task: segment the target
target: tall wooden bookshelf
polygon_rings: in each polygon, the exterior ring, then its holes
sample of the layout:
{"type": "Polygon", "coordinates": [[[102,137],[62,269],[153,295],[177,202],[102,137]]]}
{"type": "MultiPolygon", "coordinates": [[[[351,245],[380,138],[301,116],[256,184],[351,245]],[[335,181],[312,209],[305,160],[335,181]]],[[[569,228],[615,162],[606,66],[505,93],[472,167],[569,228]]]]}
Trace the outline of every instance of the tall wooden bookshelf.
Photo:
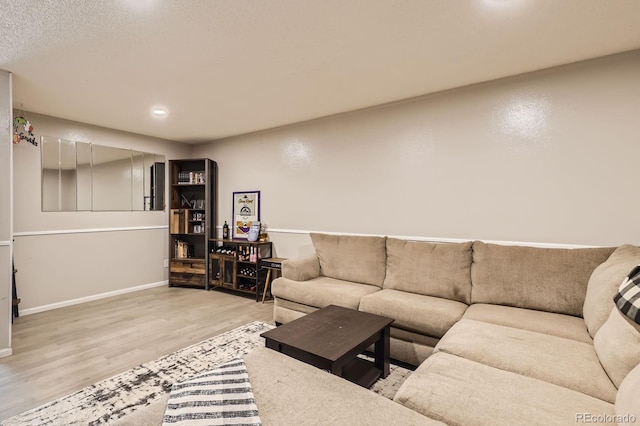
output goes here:
{"type": "Polygon", "coordinates": [[[216,196],[217,166],[215,162],[209,159],[169,160],[170,185],[169,206],[169,286],[179,286],[209,289],[208,242],[215,235],[216,211],[216,196]]]}

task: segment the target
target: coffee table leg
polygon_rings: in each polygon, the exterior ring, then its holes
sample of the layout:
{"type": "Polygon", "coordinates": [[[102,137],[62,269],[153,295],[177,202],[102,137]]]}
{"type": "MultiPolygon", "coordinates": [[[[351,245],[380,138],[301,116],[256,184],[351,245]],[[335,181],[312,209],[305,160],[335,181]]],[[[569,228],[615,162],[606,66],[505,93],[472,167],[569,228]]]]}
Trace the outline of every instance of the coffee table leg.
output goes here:
{"type": "Polygon", "coordinates": [[[375,344],[375,362],[374,360],[375,367],[381,370],[381,378],[385,378],[389,375],[390,345],[390,326],[386,326],[381,332],[381,335],[379,339],[375,344]]]}
{"type": "Polygon", "coordinates": [[[331,365],[331,373],[340,377],[342,377],[342,366],[338,367],[335,363],[331,365]]]}
{"type": "Polygon", "coordinates": [[[279,352],[282,352],[282,348],[280,344],[271,339],[267,338],[265,340],[265,346],[268,348],[275,350],[279,352]]]}

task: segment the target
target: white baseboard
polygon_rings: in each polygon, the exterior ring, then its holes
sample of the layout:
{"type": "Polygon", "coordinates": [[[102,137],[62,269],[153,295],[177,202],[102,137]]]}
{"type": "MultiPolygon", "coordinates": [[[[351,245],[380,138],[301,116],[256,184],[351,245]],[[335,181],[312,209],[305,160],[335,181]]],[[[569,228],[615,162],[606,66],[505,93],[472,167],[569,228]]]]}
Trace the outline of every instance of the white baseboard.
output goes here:
{"type": "Polygon", "coordinates": [[[7,357],[12,355],[12,349],[10,348],[3,348],[5,349],[0,349],[0,358],[7,357]]]}
{"type": "Polygon", "coordinates": [[[162,281],[113,291],[69,300],[46,305],[37,307],[20,310],[20,315],[23,316],[51,310],[64,307],[115,296],[162,286],[168,285],[168,281],[162,281]]]}

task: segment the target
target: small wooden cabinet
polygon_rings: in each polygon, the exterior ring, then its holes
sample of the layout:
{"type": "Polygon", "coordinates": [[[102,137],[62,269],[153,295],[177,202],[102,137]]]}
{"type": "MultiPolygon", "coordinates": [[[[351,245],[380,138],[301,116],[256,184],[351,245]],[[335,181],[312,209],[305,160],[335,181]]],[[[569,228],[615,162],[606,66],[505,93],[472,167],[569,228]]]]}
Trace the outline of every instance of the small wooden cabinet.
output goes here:
{"type": "Polygon", "coordinates": [[[250,242],[239,239],[226,239],[212,238],[210,243],[209,266],[208,270],[209,286],[213,288],[223,288],[255,296],[258,302],[262,293],[267,279],[267,270],[260,268],[260,259],[272,257],[272,242],[250,242]]]}
{"type": "Polygon", "coordinates": [[[232,255],[220,254],[210,253],[209,270],[209,280],[211,286],[228,288],[231,289],[235,289],[236,283],[236,274],[237,276],[236,268],[237,264],[234,256],[232,255]]]}
{"type": "Polygon", "coordinates": [[[205,287],[206,273],[205,261],[202,259],[194,259],[189,258],[185,259],[172,259],[170,263],[170,285],[192,286],[205,287]]]}
{"type": "Polygon", "coordinates": [[[185,286],[209,289],[208,264],[208,241],[214,231],[216,216],[215,196],[216,186],[216,163],[209,159],[189,159],[187,160],[169,160],[169,167],[169,260],[169,286],[185,286]]]}

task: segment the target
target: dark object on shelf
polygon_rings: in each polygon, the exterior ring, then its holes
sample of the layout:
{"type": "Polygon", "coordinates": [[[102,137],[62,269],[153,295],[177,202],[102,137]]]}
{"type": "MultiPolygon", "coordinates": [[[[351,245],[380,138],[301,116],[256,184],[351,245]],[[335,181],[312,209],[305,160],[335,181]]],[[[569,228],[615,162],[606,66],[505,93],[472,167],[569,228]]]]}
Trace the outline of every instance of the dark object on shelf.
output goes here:
{"type": "Polygon", "coordinates": [[[216,218],[216,163],[209,159],[169,160],[169,180],[170,184],[169,201],[169,286],[183,286],[209,289],[209,271],[207,258],[209,254],[209,241],[216,218]]]}

